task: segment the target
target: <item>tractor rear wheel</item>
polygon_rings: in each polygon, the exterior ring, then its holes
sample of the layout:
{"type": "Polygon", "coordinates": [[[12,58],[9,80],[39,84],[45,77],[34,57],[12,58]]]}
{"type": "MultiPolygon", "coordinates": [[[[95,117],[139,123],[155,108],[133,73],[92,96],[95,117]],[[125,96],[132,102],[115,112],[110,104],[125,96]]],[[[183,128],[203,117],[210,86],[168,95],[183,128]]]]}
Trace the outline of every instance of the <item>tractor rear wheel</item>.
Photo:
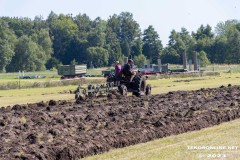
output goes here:
{"type": "Polygon", "coordinates": [[[146,85],[146,78],[144,76],[140,75],[136,76],[135,76],[133,80],[134,82],[133,87],[132,89],[134,90],[133,95],[137,96],[137,97],[141,95],[141,93],[145,93],[146,85]]]}
{"type": "MultiPolygon", "coordinates": [[[[87,90],[94,90],[95,88],[95,86],[91,84],[89,84],[87,88],[89,89],[87,90]]],[[[88,92],[88,96],[90,97],[94,97],[94,92],[88,92]]]]}

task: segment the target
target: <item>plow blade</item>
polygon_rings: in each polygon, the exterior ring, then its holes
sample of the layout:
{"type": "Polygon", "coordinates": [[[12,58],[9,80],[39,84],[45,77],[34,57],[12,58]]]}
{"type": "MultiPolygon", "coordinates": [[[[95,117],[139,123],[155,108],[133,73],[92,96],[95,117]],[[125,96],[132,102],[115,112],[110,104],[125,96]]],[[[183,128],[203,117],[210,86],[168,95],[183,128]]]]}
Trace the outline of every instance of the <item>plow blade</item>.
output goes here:
{"type": "Polygon", "coordinates": [[[114,91],[118,91],[118,85],[112,82],[110,83],[94,85],[90,84],[86,87],[88,88],[84,88],[80,86],[79,86],[76,92],[75,97],[76,100],[85,100],[91,98],[98,97],[103,95],[107,95],[111,92],[114,91]]]}

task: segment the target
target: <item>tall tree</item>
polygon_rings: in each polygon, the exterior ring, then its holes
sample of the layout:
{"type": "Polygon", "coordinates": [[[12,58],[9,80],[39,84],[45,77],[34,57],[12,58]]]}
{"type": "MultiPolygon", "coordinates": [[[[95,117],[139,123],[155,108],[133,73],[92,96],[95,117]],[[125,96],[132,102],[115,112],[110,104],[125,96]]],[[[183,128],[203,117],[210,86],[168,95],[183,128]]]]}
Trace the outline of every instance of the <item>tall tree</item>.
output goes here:
{"type": "Polygon", "coordinates": [[[165,47],[161,56],[161,59],[163,63],[169,63],[174,64],[179,63],[180,57],[180,56],[174,48],[167,46],[169,47],[165,47]]]}
{"type": "Polygon", "coordinates": [[[11,62],[12,58],[13,57],[15,52],[14,51],[15,44],[16,40],[16,37],[13,31],[9,29],[7,23],[0,19],[0,72],[5,72],[5,67],[11,62]]]}
{"type": "Polygon", "coordinates": [[[206,25],[206,26],[205,28],[202,24],[198,29],[196,33],[193,32],[193,36],[194,36],[196,40],[207,38],[211,38],[210,39],[214,38],[214,33],[212,31],[212,27],[210,25],[206,25]]]}
{"type": "Polygon", "coordinates": [[[17,37],[20,37],[24,35],[28,35],[28,36],[34,33],[34,22],[29,18],[7,18],[6,20],[8,23],[10,29],[12,29],[17,37]]]}
{"type": "MultiPolygon", "coordinates": [[[[191,36],[187,30],[188,29],[182,28],[181,27],[181,32],[179,33],[184,46],[184,51],[186,52],[187,56],[188,59],[192,59],[192,57],[193,59],[192,54],[195,49],[196,42],[194,38],[191,36]]],[[[182,58],[182,55],[181,56],[182,58]]]]}
{"type": "Polygon", "coordinates": [[[106,27],[106,21],[102,20],[99,17],[97,18],[92,22],[92,26],[90,31],[88,35],[88,41],[90,46],[94,46],[103,47],[106,42],[105,41],[106,37],[105,39],[106,33],[105,35],[106,27]]]}
{"type": "Polygon", "coordinates": [[[120,47],[120,42],[117,38],[117,37],[116,33],[112,31],[112,28],[107,25],[106,34],[106,42],[105,46],[109,53],[109,60],[108,64],[110,65],[114,63],[116,60],[121,61],[122,56],[121,45],[120,47]]]}
{"type": "Polygon", "coordinates": [[[128,56],[131,54],[135,55],[141,53],[136,53],[136,51],[140,51],[141,49],[141,42],[139,43],[141,35],[141,31],[139,25],[133,18],[133,14],[132,14],[128,12],[123,12],[119,14],[121,15],[115,15],[111,16],[108,20],[108,27],[111,27],[112,31],[117,34],[117,39],[119,40],[121,48],[122,53],[126,56],[128,56]],[[137,41],[135,40],[138,39],[137,41]]]}
{"type": "Polygon", "coordinates": [[[157,63],[157,59],[160,58],[161,52],[162,54],[163,47],[160,39],[158,34],[155,30],[151,24],[145,31],[144,29],[143,38],[143,53],[147,58],[152,60],[153,63],[157,63]]]}
{"type": "Polygon", "coordinates": [[[68,48],[70,48],[69,46],[74,37],[74,36],[78,34],[78,27],[73,21],[72,17],[71,17],[67,15],[60,14],[56,20],[54,13],[53,15],[52,13],[51,18],[49,14],[49,21],[51,22],[50,27],[52,37],[54,37],[53,40],[54,57],[55,57],[60,60],[63,64],[71,64],[69,63],[73,60],[74,56],[72,52],[69,52],[68,48]]]}
{"type": "Polygon", "coordinates": [[[47,23],[43,18],[42,16],[35,16],[34,20],[33,21],[34,25],[33,28],[35,31],[39,31],[39,30],[43,29],[47,30],[49,27],[47,23]]]}
{"type": "Polygon", "coordinates": [[[89,66],[92,61],[92,64],[96,67],[102,67],[107,65],[108,63],[108,61],[109,55],[107,50],[101,47],[89,47],[87,50],[88,55],[87,56],[89,64],[88,62],[89,66]]]}
{"type": "Polygon", "coordinates": [[[240,22],[237,20],[228,20],[224,22],[220,22],[216,25],[215,29],[215,33],[220,36],[221,35],[226,35],[229,30],[234,26],[240,22]]]}
{"type": "Polygon", "coordinates": [[[207,59],[207,55],[204,51],[200,51],[198,54],[198,59],[200,59],[200,65],[201,67],[205,67],[210,64],[210,62],[208,58],[207,59]]]}
{"type": "Polygon", "coordinates": [[[175,59],[171,60],[172,62],[176,64],[177,63],[182,63],[182,53],[186,51],[186,46],[183,41],[181,36],[180,33],[179,33],[174,30],[172,30],[170,34],[169,39],[168,47],[164,52],[164,56],[168,55],[171,56],[175,57],[175,59]]]}
{"type": "Polygon", "coordinates": [[[22,71],[35,71],[44,70],[45,68],[46,60],[46,56],[44,52],[39,46],[39,45],[31,40],[32,39],[26,36],[23,36],[18,39],[15,50],[16,53],[12,59],[11,63],[7,66],[7,70],[10,71],[17,71],[21,70],[22,71]]]}
{"type": "Polygon", "coordinates": [[[139,55],[134,57],[134,64],[139,67],[139,68],[144,66],[144,63],[145,65],[147,60],[146,57],[142,54],[139,55]]]}
{"type": "Polygon", "coordinates": [[[211,54],[211,59],[212,63],[218,63],[223,64],[221,63],[226,63],[227,57],[229,53],[228,49],[228,45],[227,36],[223,35],[221,35],[216,37],[213,45],[212,48],[214,51],[212,55],[211,54]]]}
{"type": "Polygon", "coordinates": [[[240,31],[237,30],[237,28],[234,28],[230,31],[232,32],[229,32],[228,36],[228,40],[229,52],[227,56],[227,58],[226,58],[228,63],[238,63],[239,65],[240,61],[240,31]]]}
{"type": "Polygon", "coordinates": [[[196,40],[196,48],[195,46],[196,51],[201,52],[199,51],[204,51],[207,55],[207,57],[211,60],[209,61],[213,61],[214,57],[214,52],[213,48],[214,40],[214,32],[213,34],[212,29],[210,25],[206,25],[205,28],[202,24],[198,29],[196,33],[193,32],[192,34],[193,36],[196,40]]]}
{"type": "Polygon", "coordinates": [[[36,30],[36,34],[35,32],[31,37],[34,42],[38,44],[45,53],[47,59],[48,59],[52,56],[53,52],[52,45],[52,41],[49,34],[49,30],[47,29],[41,29],[37,31],[36,30]]]}
{"type": "Polygon", "coordinates": [[[120,38],[122,49],[123,54],[127,54],[125,55],[128,56],[128,54],[139,54],[141,53],[134,53],[133,48],[138,48],[134,51],[138,50],[141,50],[141,42],[139,43],[134,43],[134,40],[137,39],[138,39],[139,42],[142,39],[138,38],[141,36],[141,32],[139,24],[133,19],[133,14],[128,12],[122,12],[118,17],[118,18],[120,22],[120,26],[121,26],[119,38],[120,38]],[[129,52],[130,49],[130,53],[129,52]]]}

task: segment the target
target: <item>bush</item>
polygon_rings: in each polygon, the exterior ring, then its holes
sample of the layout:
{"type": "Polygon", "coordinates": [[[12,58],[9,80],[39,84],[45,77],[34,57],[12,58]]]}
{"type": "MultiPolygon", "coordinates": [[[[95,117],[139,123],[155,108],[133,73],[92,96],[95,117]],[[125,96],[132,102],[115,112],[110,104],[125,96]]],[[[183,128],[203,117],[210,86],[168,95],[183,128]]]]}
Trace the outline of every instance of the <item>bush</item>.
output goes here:
{"type": "Polygon", "coordinates": [[[9,82],[6,84],[0,84],[0,90],[4,90],[15,89],[19,88],[19,86],[18,82],[9,82]]]}
{"type": "Polygon", "coordinates": [[[207,57],[207,53],[203,51],[200,51],[199,54],[200,61],[200,65],[201,67],[205,67],[210,64],[210,62],[208,58],[207,57]]]}
{"type": "Polygon", "coordinates": [[[144,66],[145,63],[146,65],[146,57],[142,54],[139,55],[134,57],[134,64],[140,68],[144,66]]]}

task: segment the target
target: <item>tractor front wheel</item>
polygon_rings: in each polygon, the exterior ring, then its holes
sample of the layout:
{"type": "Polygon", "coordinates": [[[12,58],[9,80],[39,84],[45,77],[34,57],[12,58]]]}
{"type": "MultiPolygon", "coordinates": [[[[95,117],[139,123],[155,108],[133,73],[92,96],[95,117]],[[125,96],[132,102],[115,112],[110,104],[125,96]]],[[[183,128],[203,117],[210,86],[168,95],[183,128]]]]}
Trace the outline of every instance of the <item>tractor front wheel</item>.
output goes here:
{"type": "Polygon", "coordinates": [[[120,93],[123,97],[127,97],[127,87],[124,85],[120,85],[119,87],[119,91],[120,93]]]}
{"type": "Polygon", "coordinates": [[[146,83],[146,78],[144,76],[140,75],[135,77],[134,76],[133,82],[134,80],[133,91],[134,89],[133,95],[137,96],[138,97],[142,94],[140,93],[144,93],[145,95],[146,83]]]}
{"type": "Polygon", "coordinates": [[[151,85],[149,84],[147,84],[145,92],[146,95],[150,95],[151,93],[151,85]]]}

